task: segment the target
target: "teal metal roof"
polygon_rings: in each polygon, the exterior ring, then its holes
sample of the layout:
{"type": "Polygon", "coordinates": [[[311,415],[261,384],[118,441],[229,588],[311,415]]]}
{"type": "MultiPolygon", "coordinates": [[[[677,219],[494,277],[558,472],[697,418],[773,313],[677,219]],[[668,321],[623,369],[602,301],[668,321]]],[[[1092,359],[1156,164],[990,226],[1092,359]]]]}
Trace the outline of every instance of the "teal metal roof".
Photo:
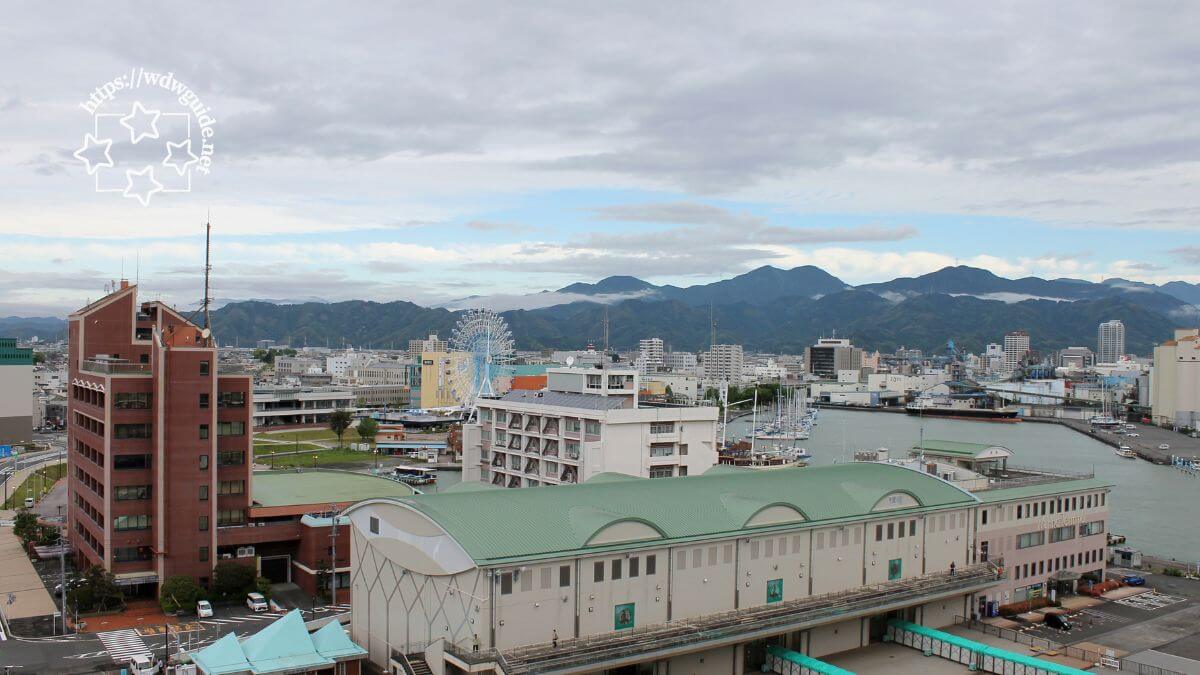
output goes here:
{"type": "Polygon", "coordinates": [[[773,645],[767,645],[767,651],[776,656],[796,664],[813,673],[824,675],[855,675],[855,673],[816,659],[795,651],[786,649],[773,645]]]}
{"type": "Polygon", "coordinates": [[[255,634],[239,642],[235,633],[229,633],[206,648],[187,654],[205,675],[231,675],[237,673],[261,674],[299,672],[332,667],[339,659],[354,658],[366,655],[366,650],[351,641],[337,621],[333,621],[310,636],[299,610],[293,610],[255,634]]]}
{"type": "Polygon", "coordinates": [[[1063,494],[1063,493],[1107,488],[1111,488],[1113,484],[1105,480],[1096,478],[1082,478],[1084,479],[1067,480],[1026,486],[983,490],[975,493],[982,503],[988,503],[1063,494]]]}
{"type": "MultiPolygon", "coordinates": [[[[784,505],[797,511],[811,524],[838,522],[868,515],[884,496],[899,491],[912,495],[921,506],[885,511],[889,516],[978,502],[972,495],[935,477],[900,466],[880,463],[849,463],[839,465],[746,472],[725,472],[678,478],[620,480],[610,477],[577,485],[532,489],[510,489],[421,495],[393,500],[423,513],[450,534],[479,565],[561,556],[577,552],[662,544],[660,540],[587,547],[587,543],[603,528],[622,521],[643,522],[669,540],[701,539],[740,533],[752,517],[767,506],[784,505]]],[[[765,530],[796,527],[796,523],[761,528],[765,530]]]]}
{"type": "Polygon", "coordinates": [[[253,506],[271,507],[350,502],[373,497],[409,496],[414,490],[404,483],[379,476],[341,471],[307,469],[300,471],[280,471],[254,472],[252,478],[253,506]]]}
{"type": "Polygon", "coordinates": [[[992,448],[1009,449],[995,444],[988,444],[956,441],[942,440],[924,440],[923,445],[913,445],[912,452],[917,453],[923,448],[926,454],[933,454],[969,458],[973,458],[985,451],[992,448]]]}

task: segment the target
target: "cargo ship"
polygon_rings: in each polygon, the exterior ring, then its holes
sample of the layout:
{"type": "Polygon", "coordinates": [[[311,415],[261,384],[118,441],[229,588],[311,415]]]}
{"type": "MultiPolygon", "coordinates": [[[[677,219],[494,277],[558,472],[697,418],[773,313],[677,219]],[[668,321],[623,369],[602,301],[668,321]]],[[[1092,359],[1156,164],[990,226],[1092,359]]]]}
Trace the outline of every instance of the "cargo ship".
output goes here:
{"type": "Polygon", "coordinates": [[[957,398],[949,396],[933,396],[923,395],[916,400],[906,405],[906,414],[922,416],[972,420],[1014,422],[1019,420],[1017,410],[976,407],[974,398],[957,398]]]}

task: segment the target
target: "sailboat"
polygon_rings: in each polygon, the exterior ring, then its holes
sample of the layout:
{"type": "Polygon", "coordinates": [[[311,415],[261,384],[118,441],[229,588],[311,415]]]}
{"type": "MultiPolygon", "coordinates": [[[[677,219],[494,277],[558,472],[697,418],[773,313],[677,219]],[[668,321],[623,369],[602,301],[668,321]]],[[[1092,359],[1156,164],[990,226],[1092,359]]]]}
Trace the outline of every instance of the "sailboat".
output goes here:
{"type": "Polygon", "coordinates": [[[754,439],[789,441],[808,439],[815,420],[815,413],[808,408],[806,397],[800,395],[796,388],[780,388],[779,394],[774,403],[774,417],[754,429],[754,439]]]}

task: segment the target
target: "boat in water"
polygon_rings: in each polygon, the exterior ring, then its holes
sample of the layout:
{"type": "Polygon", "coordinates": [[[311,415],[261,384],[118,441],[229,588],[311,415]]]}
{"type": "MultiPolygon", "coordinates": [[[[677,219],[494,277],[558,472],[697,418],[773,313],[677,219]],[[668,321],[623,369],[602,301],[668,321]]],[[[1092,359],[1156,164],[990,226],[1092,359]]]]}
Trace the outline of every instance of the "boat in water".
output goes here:
{"type": "Polygon", "coordinates": [[[1012,422],[1019,421],[1017,410],[1003,408],[999,409],[976,407],[974,398],[957,397],[945,395],[938,395],[923,394],[914,401],[906,405],[906,413],[910,415],[986,421],[1005,421],[1012,422]]]}
{"type": "Polygon", "coordinates": [[[408,466],[407,465],[394,467],[392,473],[391,478],[409,485],[427,485],[436,483],[437,477],[436,469],[431,468],[408,466]]]}
{"type": "Polygon", "coordinates": [[[1121,445],[1123,446],[1118,447],[1114,452],[1117,456],[1128,459],[1136,459],[1137,457],[1136,453],[1128,446],[1121,445]]]}
{"type": "Polygon", "coordinates": [[[807,399],[795,387],[781,388],[771,413],[763,424],[754,424],[754,438],[759,440],[784,441],[807,440],[816,421],[816,411],[808,407],[807,399]]]}

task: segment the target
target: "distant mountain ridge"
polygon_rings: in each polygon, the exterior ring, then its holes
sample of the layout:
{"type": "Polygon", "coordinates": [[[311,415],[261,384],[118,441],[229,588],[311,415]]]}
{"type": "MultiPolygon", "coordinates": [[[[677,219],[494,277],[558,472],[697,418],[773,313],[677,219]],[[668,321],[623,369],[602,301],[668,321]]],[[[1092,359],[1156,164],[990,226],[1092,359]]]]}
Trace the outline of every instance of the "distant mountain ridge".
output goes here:
{"type": "MultiPolygon", "coordinates": [[[[719,341],[739,343],[756,350],[796,352],[835,330],[865,347],[887,351],[903,345],[935,352],[950,338],[961,348],[980,352],[988,342],[998,342],[1008,330],[1025,329],[1031,333],[1034,348],[1044,351],[1079,345],[1095,346],[1097,324],[1110,318],[1125,321],[1128,350],[1143,354],[1170,336],[1174,327],[1199,324],[1200,285],[1177,281],[1159,286],[1117,278],[1098,283],[1078,279],[1004,278],[985,270],[964,266],[947,267],[928,274],[853,287],[818,267],[804,266],[786,270],[767,265],[729,279],[687,287],[653,284],[631,276],[612,276],[593,283],[580,282],[540,294],[562,304],[504,311],[520,349],[575,348],[602,341],[602,318],[608,313],[610,345],[631,349],[643,337],[659,336],[675,349],[698,350],[707,348],[711,336],[710,309],[717,323],[719,341]]],[[[265,338],[293,345],[403,347],[408,340],[434,333],[450,336],[458,312],[400,301],[382,303],[369,301],[276,303],[264,301],[231,302],[213,311],[213,329],[222,344],[248,345],[265,338]]],[[[0,319],[0,336],[27,337],[36,334],[50,340],[65,333],[65,321],[52,318],[22,319],[0,319]]]]}

